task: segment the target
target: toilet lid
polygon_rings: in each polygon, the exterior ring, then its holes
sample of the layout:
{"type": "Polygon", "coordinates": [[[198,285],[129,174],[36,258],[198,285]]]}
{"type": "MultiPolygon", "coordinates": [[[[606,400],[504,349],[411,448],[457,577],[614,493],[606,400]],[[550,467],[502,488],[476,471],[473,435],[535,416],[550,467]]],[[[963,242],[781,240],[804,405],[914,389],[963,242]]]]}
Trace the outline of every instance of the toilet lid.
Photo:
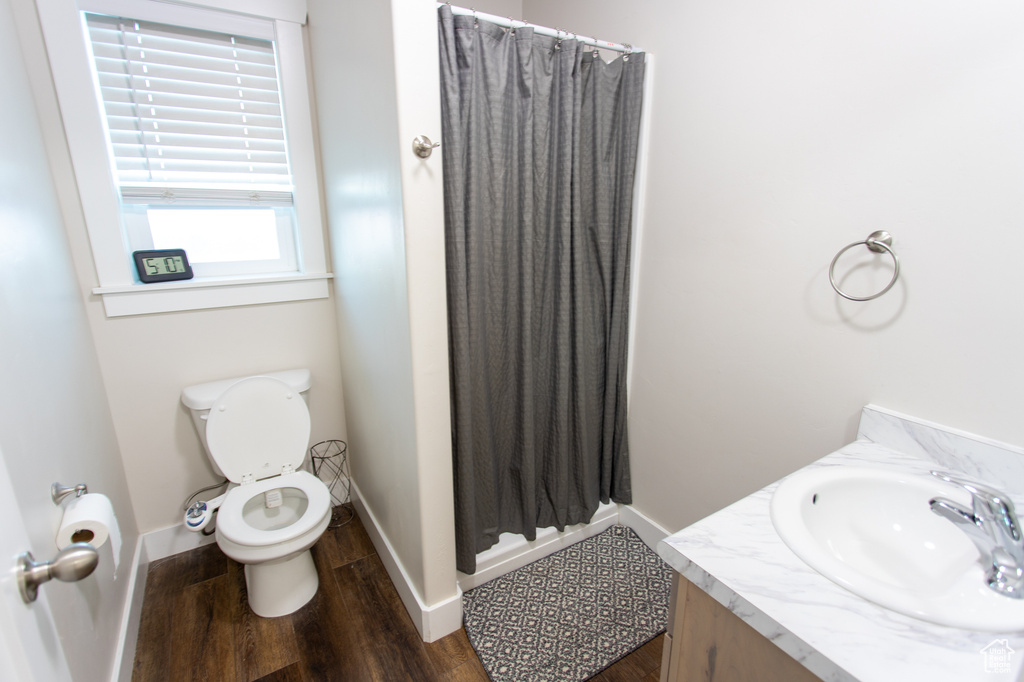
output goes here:
{"type": "Polygon", "coordinates": [[[240,483],[247,474],[258,479],[280,474],[287,464],[296,469],[302,464],[310,434],[310,419],[308,410],[300,394],[278,379],[260,376],[248,378],[233,384],[215,402],[209,413],[206,432],[210,454],[226,477],[233,482],[240,483]]]}

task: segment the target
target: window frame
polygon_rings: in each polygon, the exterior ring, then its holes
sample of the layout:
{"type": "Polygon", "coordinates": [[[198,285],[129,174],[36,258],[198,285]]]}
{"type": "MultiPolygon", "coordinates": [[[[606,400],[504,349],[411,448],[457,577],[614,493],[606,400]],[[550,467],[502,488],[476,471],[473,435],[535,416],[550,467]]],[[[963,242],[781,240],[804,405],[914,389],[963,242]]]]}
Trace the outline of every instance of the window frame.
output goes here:
{"type": "Polygon", "coordinates": [[[326,252],[316,166],[311,103],[308,89],[302,28],[306,15],[305,0],[193,0],[186,2],[147,0],[45,0],[37,5],[98,279],[92,293],[101,296],[108,317],[324,298],[329,294],[326,252]],[[240,34],[275,40],[287,147],[294,186],[295,232],[299,271],[291,273],[196,278],[192,280],[154,284],[137,283],[124,233],[118,187],[109,153],[103,106],[94,88],[93,66],[82,12],[89,11],[240,34]]]}

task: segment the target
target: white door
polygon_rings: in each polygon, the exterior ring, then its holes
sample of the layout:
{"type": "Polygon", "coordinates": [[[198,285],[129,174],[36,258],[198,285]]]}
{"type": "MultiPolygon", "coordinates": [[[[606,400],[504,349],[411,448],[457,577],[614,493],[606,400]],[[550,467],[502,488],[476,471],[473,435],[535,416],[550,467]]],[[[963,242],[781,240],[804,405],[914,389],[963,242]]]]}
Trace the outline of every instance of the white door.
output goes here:
{"type": "MultiPolygon", "coordinates": [[[[58,635],[54,626],[46,596],[46,585],[40,586],[38,600],[26,605],[20,596],[15,573],[15,559],[21,552],[30,551],[29,541],[15,497],[2,452],[0,452],[0,556],[0,652],[0,682],[70,682],[71,678],[58,635]]],[[[34,556],[37,561],[51,560],[53,556],[34,556]]]]}

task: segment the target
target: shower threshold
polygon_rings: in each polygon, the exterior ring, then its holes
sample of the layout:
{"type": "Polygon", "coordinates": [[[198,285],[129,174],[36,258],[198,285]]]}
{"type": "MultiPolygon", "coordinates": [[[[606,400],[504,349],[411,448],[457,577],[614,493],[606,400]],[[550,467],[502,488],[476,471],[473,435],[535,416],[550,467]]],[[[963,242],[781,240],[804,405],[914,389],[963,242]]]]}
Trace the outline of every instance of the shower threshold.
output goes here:
{"type": "Polygon", "coordinates": [[[537,530],[537,535],[535,541],[527,541],[524,536],[513,533],[504,533],[500,535],[498,543],[477,555],[477,572],[471,575],[458,572],[458,585],[462,591],[466,591],[558,551],[563,548],[600,533],[619,521],[619,504],[613,503],[601,504],[589,523],[568,526],[561,533],[552,527],[537,530]]]}

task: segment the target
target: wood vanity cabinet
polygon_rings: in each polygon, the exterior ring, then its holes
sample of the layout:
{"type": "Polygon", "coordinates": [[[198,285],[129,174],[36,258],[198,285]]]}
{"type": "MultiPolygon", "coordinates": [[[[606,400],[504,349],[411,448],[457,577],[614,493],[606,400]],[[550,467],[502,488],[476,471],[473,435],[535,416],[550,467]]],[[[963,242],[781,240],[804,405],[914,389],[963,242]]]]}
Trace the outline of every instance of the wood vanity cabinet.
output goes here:
{"type": "Polygon", "coordinates": [[[669,623],[665,640],[661,669],[661,682],[809,682],[819,680],[816,676],[737,616],[679,574],[674,573],[669,623]]]}

